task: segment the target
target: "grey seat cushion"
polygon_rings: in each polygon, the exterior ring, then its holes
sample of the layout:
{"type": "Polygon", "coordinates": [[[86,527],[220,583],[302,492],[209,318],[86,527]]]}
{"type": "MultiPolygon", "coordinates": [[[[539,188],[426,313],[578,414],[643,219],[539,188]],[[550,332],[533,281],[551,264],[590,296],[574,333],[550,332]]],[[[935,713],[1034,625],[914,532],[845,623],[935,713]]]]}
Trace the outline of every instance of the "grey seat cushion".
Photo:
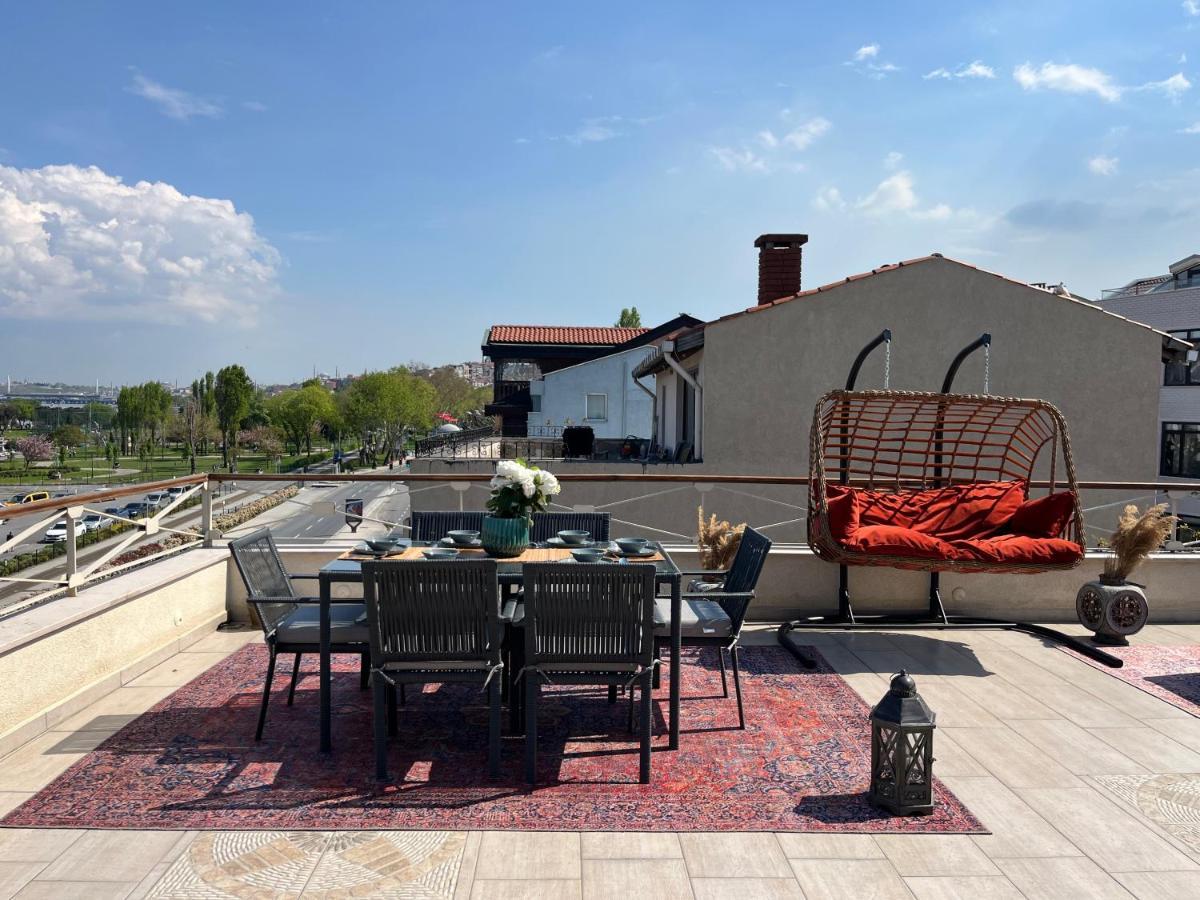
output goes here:
{"type": "MultiPolygon", "coordinates": [[[[299,606],[276,630],[277,642],[285,644],[318,644],[320,639],[319,628],[320,609],[316,603],[299,606]]],[[[331,630],[331,639],[334,644],[369,643],[367,624],[356,621],[366,612],[363,603],[337,603],[330,606],[331,630]]]]}
{"type": "MultiPolygon", "coordinates": [[[[718,602],[713,600],[683,599],[681,609],[681,632],[683,637],[725,637],[731,634],[732,622],[718,602]]],[[[669,598],[657,598],[655,602],[655,632],[657,636],[664,637],[670,634],[670,620],[671,602],[669,598]]]]}

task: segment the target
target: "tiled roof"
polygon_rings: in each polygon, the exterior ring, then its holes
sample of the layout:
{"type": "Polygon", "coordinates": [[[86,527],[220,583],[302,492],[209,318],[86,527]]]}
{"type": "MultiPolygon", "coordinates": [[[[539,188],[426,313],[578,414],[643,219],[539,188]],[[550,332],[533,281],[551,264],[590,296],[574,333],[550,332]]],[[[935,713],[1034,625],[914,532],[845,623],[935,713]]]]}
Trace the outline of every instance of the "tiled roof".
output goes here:
{"type": "Polygon", "coordinates": [[[488,343],[556,344],[571,345],[617,345],[642,335],[649,329],[622,327],[495,325],[489,330],[488,343]]]}

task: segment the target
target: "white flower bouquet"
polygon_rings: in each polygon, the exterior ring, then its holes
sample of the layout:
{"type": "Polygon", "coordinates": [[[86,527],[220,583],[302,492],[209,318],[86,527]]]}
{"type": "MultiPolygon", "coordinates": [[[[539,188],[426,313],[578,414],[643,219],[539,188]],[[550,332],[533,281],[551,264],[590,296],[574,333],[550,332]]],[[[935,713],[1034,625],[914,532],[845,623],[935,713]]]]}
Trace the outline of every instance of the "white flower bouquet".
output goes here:
{"type": "Polygon", "coordinates": [[[560,493],[561,487],[555,476],[549,472],[527,464],[522,460],[500,460],[497,465],[497,471],[490,483],[491,495],[486,505],[488,511],[497,518],[515,519],[522,518],[531,524],[533,513],[547,510],[551,497],[560,493]]]}

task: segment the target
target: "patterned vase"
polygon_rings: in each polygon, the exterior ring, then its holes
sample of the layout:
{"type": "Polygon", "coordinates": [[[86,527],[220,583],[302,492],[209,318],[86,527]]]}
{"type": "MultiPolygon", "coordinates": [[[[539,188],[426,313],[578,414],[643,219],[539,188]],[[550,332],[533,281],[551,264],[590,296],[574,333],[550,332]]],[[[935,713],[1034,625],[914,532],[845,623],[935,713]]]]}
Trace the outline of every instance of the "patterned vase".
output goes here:
{"type": "Polygon", "coordinates": [[[490,556],[501,558],[509,558],[518,556],[528,547],[530,538],[528,518],[501,518],[490,516],[484,516],[481,534],[481,542],[484,549],[490,556]]]}
{"type": "Polygon", "coordinates": [[[1086,583],[1077,594],[1077,615],[1081,624],[1095,632],[1092,640],[1097,644],[1119,646],[1128,645],[1127,636],[1142,630],[1148,619],[1148,603],[1142,587],[1129,582],[1107,580],[1102,576],[1100,580],[1086,583]]]}

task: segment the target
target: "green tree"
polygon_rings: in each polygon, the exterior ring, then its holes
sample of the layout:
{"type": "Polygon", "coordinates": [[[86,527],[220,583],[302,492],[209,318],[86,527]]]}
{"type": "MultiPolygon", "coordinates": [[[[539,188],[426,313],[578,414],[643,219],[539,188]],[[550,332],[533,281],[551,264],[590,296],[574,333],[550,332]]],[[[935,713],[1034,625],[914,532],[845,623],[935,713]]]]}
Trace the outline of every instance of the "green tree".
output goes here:
{"type": "Polygon", "coordinates": [[[635,306],[628,308],[623,308],[616,323],[616,327],[643,328],[640,314],[635,306]]]}
{"type": "Polygon", "coordinates": [[[402,443],[410,431],[430,428],[436,408],[437,394],[432,384],[401,367],[389,371],[368,373],[354,381],[339,397],[347,427],[359,434],[367,462],[371,465],[377,465],[402,443]]]}
{"type": "Polygon", "coordinates": [[[223,440],[223,462],[226,467],[236,470],[238,430],[241,422],[249,412],[254,390],[253,384],[243,367],[237,364],[224,367],[218,371],[214,384],[214,392],[216,416],[223,440]]]}
{"type": "Polygon", "coordinates": [[[310,454],[312,449],[312,436],[324,425],[328,425],[338,417],[332,395],[324,387],[307,381],[301,389],[285,391],[267,400],[267,407],[272,423],[283,430],[289,441],[295,446],[297,455],[303,450],[310,454]]]}
{"type": "Polygon", "coordinates": [[[61,449],[73,449],[81,447],[86,441],[86,437],[82,429],[76,425],[69,424],[60,426],[51,433],[51,439],[61,449]]]}

